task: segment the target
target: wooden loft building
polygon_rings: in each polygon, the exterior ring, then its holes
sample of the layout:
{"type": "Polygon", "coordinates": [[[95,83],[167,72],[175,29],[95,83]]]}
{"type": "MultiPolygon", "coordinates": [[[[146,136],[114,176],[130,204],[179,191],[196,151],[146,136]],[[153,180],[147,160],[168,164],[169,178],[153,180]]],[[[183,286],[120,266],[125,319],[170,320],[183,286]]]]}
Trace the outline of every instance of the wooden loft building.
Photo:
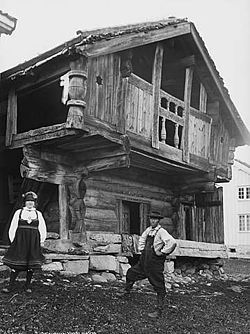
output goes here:
{"type": "Polygon", "coordinates": [[[139,235],[147,225],[147,213],[151,210],[162,212],[164,218],[161,224],[179,240],[188,240],[187,252],[181,255],[188,255],[188,247],[204,244],[208,254],[210,250],[219,250],[224,241],[223,229],[222,190],[215,187],[215,183],[230,181],[234,147],[250,143],[250,136],[235,107],[204,44],[193,23],[180,19],[171,18],[161,21],[82,32],[74,39],[3,73],[0,85],[1,96],[0,149],[0,229],[3,240],[13,210],[20,204],[20,197],[23,192],[32,189],[39,194],[39,207],[44,213],[49,231],[59,233],[61,240],[84,243],[92,233],[122,235],[127,241],[131,235],[139,235]]]}

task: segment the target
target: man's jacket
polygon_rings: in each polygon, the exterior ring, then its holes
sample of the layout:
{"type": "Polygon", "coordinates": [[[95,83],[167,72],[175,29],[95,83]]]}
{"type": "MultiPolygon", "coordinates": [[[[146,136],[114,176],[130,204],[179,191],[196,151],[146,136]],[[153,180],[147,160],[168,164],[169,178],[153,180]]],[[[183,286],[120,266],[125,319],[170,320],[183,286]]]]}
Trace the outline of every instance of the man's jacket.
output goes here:
{"type": "Polygon", "coordinates": [[[160,256],[163,255],[168,255],[173,252],[177,244],[174,238],[163,228],[159,225],[157,227],[153,229],[151,226],[146,229],[140,237],[139,239],[139,243],[138,248],[139,252],[142,252],[145,247],[147,236],[155,236],[153,245],[156,255],[160,256]]]}

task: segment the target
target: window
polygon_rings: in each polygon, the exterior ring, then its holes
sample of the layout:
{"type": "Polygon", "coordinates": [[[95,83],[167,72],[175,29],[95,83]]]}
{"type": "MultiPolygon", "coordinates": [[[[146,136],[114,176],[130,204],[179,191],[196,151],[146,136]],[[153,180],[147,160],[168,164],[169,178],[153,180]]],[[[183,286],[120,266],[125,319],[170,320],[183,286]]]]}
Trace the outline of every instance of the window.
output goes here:
{"type": "Polygon", "coordinates": [[[250,199],[250,186],[247,186],[243,187],[239,187],[238,190],[238,199],[250,199]]]}
{"type": "Polygon", "coordinates": [[[250,214],[240,214],[239,217],[239,231],[242,232],[250,232],[250,214]]]}

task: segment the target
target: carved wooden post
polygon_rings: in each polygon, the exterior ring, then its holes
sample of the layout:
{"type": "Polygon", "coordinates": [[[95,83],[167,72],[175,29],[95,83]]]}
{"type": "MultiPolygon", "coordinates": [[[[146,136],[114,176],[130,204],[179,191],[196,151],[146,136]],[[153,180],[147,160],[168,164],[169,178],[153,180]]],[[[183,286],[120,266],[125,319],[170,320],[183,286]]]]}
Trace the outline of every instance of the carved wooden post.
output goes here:
{"type": "Polygon", "coordinates": [[[68,73],[69,79],[69,89],[68,93],[69,99],[67,102],[69,109],[66,124],[66,128],[75,128],[82,129],[84,122],[84,111],[86,107],[86,103],[84,100],[86,95],[87,87],[87,58],[82,56],[75,60],[70,62],[71,71],[68,73]]]}
{"type": "Polygon", "coordinates": [[[83,178],[84,177],[74,178],[73,177],[66,180],[66,184],[68,189],[69,199],[68,204],[71,216],[71,221],[70,228],[72,231],[72,241],[79,242],[86,242],[86,227],[84,221],[85,214],[86,208],[84,201],[84,197],[86,192],[86,185],[83,178]]]}
{"type": "Polygon", "coordinates": [[[161,80],[162,74],[162,66],[164,49],[162,44],[158,43],[156,48],[155,55],[153,70],[152,80],[153,88],[153,118],[152,139],[152,146],[155,148],[159,149],[159,119],[160,97],[161,80]]]}
{"type": "Polygon", "coordinates": [[[192,85],[193,73],[193,69],[194,68],[190,67],[186,69],[185,83],[184,96],[184,102],[185,106],[184,111],[185,118],[184,125],[183,147],[183,161],[188,162],[189,162],[189,119],[190,105],[191,99],[192,85]]]}
{"type": "Polygon", "coordinates": [[[131,50],[127,51],[125,51],[120,53],[120,70],[119,83],[117,93],[117,113],[118,117],[117,128],[119,132],[124,133],[125,133],[126,123],[126,94],[127,80],[126,78],[130,76],[132,72],[132,57],[133,55],[131,50]]]}
{"type": "Polygon", "coordinates": [[[160,118],[161,126],[160,141],[164,143],[166,143],[167,136],[166,125],[166,119],[164,116],[160,118]]]}

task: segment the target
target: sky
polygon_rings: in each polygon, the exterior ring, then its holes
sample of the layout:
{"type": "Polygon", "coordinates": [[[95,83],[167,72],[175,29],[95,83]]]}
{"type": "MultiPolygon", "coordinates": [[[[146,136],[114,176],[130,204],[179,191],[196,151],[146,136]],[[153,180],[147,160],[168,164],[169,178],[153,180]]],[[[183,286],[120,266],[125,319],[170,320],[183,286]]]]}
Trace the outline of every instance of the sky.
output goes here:
{"type": "MultiPolygon", "coordinates": [[[[186,18],[194,23],[206,46],[221,76],[238,111],[250,131],[250,110],[248,99],[250,92],[250,0],[125,0],[90,0],[0,0],[0,10],[18,19],[16,29],[11,36],[2,35],[0,39],[0,72],[10,68],[77,36],[76,31],[127,24],[164,19],[170,16],[174,16],[178,18],[186,18]]],[[[250,164],[250,147],[241,147],[236,150],[235,157],[250,164]]]]}

